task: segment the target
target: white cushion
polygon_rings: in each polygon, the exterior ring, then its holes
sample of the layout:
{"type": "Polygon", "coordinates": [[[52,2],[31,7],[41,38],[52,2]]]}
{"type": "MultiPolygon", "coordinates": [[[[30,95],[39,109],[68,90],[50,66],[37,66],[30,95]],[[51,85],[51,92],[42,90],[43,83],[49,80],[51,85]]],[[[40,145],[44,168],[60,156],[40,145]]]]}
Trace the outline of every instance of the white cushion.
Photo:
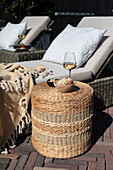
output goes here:
{"type": "Polygon", "coordinates": [[[68,25],[54,40],[51,44],[47,51],[46,52],[43,58],[43,60],[63,64],[63,61],[65,52],[70,51],[74,52],[76,57],[77,63],[77,68],[81,66],[82,64],[86,62],[95,50],[97,46],[102,38],[106,30],[102,30],[90,27],[79,28],[68,25]]]}
{"type": "Polygon", "coordinates": [[[0,33],[0,49],[10,49],[10,46],[13,46],[18,39],[18,35],[21,35],[26,30],[27,24],[26,22],[18,24],[13,24],[9,22],[2,30],[0,33]]]}

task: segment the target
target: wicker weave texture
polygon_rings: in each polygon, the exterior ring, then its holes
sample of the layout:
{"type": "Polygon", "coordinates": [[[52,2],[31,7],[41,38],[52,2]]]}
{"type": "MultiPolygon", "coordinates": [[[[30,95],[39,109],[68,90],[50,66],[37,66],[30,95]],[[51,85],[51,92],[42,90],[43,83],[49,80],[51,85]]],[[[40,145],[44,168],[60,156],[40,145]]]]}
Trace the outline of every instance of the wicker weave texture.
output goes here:
{"type": "Polygon", "coordinates": [[[37,60],[42,59],[43,56],[45,52],[45,50],[28,51],[24,51],[20,52],[22,51],[14,52],[6,50],[0,50],[0,63],[5,63],[18,62],[22,61],[37,60]]]}
{"type": "Polygon", "coordinates": [[[106,108],[111,106],[112,104],[113,106],[113,76],[109,77],[107,77],[98,79],[91,82],[89,82],[89,84],[94,90],[94,110],[96,111],[100,110],[104,110],[106,108]]]}
{"type": "Polygon", "coordinates": [[[87,84],[79,82],[75,82],[75,88],[69,93],[62,93],[58,92],[56,88],[52,87],[49,87],[46,82],[42,82],[44,83],[40,83],[33,88],[32,93],[32,142],[34,147],[42,154],[49,157],[60,158],[68,158],[72,157],[77,156],[86,152],[91,145],[92,128],[93,108],[93,89],[87,84]]]}

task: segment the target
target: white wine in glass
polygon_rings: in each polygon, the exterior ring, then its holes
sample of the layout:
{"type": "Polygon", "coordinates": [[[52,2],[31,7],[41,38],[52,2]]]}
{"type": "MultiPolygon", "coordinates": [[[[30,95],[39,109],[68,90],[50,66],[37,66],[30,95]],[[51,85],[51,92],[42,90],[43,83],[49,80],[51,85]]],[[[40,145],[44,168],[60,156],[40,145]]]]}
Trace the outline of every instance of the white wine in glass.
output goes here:
{"type": "Polygon", "coordinates": [[[71,70],[75,68],[76,68],[77,65],[75,56],[74,52],[66,52],[64,58],[63,66],[64,68],[69,70],[69,79],[71,76],[71,70]]]}

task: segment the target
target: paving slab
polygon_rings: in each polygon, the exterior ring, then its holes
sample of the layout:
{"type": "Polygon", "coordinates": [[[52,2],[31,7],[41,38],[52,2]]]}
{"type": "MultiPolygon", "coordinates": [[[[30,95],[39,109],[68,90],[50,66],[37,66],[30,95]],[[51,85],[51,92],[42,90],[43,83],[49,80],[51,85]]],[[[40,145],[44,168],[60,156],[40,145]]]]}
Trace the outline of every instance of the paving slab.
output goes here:
{"type": "Polygon", "coordinates": [[[0,158],[0,170],[52,170],[98,170],[113,170],[113,106],[105,110],[95,113],[94,118],[93,130],[92,141],[92,145],[90,149],[84,154],[83,155],[68,159],[62,159],[50,158],[40,154],[37,150],[33,147],[31,139],[31,134],[27,135],[23,138],[23,134],[22,136],[20,135],[19,137],[18,146],[15,147],[10,149],[10,153],[6,155],[1,153],[0,158]]]}

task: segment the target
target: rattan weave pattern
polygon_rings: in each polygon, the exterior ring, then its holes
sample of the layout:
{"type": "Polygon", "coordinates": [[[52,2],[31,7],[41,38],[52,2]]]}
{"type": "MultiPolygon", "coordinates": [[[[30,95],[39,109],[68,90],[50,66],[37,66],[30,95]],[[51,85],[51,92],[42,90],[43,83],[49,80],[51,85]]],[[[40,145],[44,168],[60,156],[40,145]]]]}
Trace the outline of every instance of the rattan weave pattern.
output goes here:
{"type": "Polygon", "coordinates": [[[52,87],[48,86],[46,82],[43,82],[33,87],[31,98],[32,102],[32,142],[34,147],[42,154],[49,157],[62,158],[68,158],[76,156],[84,153],[90,147],[91,143],[92,126],[93,114],[93,89],[87,84],[79,82],[75,82],[75,88],[69,93],[61,93],[54,87],[52,87]]]}
{"type": "Polygon", "coordinates": [[[69,158],[79,155],[83,154],[85,151],[89,149],[89,146],[91,142],[91,137],[89,137],[91,136],[87,137],[87,139],[80,143],[77,143],[73,145],[72,144],[70,145],[66,145],[62,147],[63,146],[58,145],[54,145],[48,144],[45,142],[46,143],[39,142],[38,143],[36,139],[35,141],[35,139],[32,135],[32,143],[35,148],[36,149],[42,154],[48,157],[61,158],[69,158]]]}
{"type": "Polygon", "coordinates": [[[113,76],[109,77],[107,77],[98,79],[88,83],[94,90],[94,109],[95,111],[102,110],[106,109],[106,108],[111,106],[112,104],[113,106],[113,76]]]}
{"type": "Polygon", "coordinates": [[[0,50],[0,63],[5,63],[18,62],[22,61],[37,60],[42,59],[43,56],[45,52],[45,50],[41,50],[29,51],[22,51],[14,52],[6,50],[2,50],[4,49],[0,50]]]}

